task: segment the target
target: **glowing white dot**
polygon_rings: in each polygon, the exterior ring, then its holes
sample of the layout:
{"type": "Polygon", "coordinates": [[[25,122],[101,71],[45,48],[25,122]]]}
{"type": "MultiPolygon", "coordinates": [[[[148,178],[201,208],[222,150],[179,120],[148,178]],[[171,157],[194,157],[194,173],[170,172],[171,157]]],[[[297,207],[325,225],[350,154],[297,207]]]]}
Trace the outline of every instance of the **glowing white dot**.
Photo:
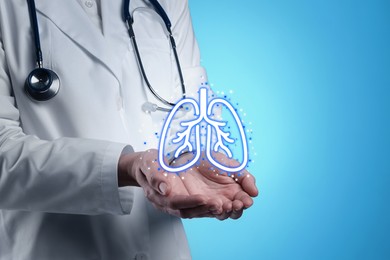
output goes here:
{"type": "Polygon", "coordinates": [[[169,175],[166,173],[164,173],[164,176],[167,177],[169,175]]]}
{"type": "Polygon", "coordinates": [[[238,180],[238,178],[235,178],[236,183],[238,180]]]}
{"type": "Polygon", "coordinates": [[[183,180],[184,180],[184,176],[180,178],[182,179],[183,180]]]}

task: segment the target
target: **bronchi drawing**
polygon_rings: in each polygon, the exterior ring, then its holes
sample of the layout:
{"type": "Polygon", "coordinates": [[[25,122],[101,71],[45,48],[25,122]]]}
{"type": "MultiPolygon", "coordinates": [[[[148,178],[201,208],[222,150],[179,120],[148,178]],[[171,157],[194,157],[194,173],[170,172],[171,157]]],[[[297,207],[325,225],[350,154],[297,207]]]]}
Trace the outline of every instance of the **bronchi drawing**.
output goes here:
{"type": "Polygon", "coordinates": [[[235,109],[227,100],[220,98],[213,98],[209,103],[207,88],[203,87],[199,89],[199,101],[189,98],[185,98],[178,102],[169,114],[164,124],[159,144],[159,162],[162,168],[166,171],[174,173],[183,171],[191,167],[200,159],[201,151],[201,136],[200,127],[201,123],[206,123],[206,143],[205,147],[206,153],[206,157],[211,164],[223,171],[228,172],[238,172],[244,169],[248,162],[248,147],[244,128],[238,115],[235,109]],[[213,158],[212,151],[217,152],[221,150],[230,158],[234,157],[231,150],[223,142],[232,143],[236,142],[229,137],[230,133],[223,130],[227,123],[224,121],[218,121],[211,118],[214,106],[218,104],[225,106],[233,116],[239,131],[242,145],[243,156],[241,164],[235,167],[227,166],[220,163],[213,158]],[[171,167],[164,162],[164,146],[169,128],[176,112],[184,107],[189,107],[188,105],[192,106],[194,110],[195,119],[189,121],[185,121],[180,123],[184,130],[176,133],[176,138],[171,141],[175,144],[182,143],[176,150],[174,156],[176,159],[184,151],[194,152],[195,156],[185,164],[178,167],[171,167]],[[195,135],[195,141],[191,141],[191,135],[195,135]],[[215,133],[215,142],[212,143],[214,131],[215,133]]]}

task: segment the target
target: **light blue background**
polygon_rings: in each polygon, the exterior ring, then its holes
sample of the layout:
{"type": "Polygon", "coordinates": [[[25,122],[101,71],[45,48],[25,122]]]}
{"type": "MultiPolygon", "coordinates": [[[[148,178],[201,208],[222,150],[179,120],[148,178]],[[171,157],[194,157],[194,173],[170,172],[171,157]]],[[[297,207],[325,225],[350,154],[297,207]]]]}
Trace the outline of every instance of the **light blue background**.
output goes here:
{"type": "Polygon", "coordinates": [[[186,220],[185,224],[193,254],[194,260],[225,259],[390,259],[390,137],[390,1],[370,0],[299,0],[295,1],[265,0],[189,0],[195,29],[203,58],[203,65],[207,68],[210,81],[217,90],[234,90],[233,99],[238,100],[253,122],[255,147],[258,155],[250,169],[257,178],[261,194],[255,201],[255,205],[239,221],[195,220],[186,220]]]}

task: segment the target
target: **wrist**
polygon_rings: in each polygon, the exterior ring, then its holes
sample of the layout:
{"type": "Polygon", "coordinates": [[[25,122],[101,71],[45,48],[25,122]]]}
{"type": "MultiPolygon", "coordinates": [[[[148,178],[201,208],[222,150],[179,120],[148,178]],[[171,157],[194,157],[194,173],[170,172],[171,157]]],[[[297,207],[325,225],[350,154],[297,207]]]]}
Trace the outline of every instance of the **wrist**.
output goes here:
{"type": "Polygon", "coordinates": [[[140,186],[137,181],[136,178],[136,173],[139,169],[137,162],[139,161],[139,157],[141,156],[141,152],[131,152],[133,153],[123,154],[121,155],[118,162],[118,185],[119,187],[128,186],[140,186]]]}

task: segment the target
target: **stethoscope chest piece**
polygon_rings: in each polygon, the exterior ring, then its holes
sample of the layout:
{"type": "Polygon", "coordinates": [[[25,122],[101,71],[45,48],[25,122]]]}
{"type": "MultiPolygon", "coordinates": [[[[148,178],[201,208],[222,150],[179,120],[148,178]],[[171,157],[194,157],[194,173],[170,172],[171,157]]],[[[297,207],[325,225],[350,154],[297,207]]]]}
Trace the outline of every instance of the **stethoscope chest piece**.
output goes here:
{"type": "Polygon", "coordinates": [[[28,95],[33,99],[39,101],[45,101],[50,99],[54,97],[58,92],[60,88],[60,81],[58,75],[53,71],[48,69],[42,68],[36,68],[29,74],[26,80],[25,85],[25,89],[28,95]]]}

